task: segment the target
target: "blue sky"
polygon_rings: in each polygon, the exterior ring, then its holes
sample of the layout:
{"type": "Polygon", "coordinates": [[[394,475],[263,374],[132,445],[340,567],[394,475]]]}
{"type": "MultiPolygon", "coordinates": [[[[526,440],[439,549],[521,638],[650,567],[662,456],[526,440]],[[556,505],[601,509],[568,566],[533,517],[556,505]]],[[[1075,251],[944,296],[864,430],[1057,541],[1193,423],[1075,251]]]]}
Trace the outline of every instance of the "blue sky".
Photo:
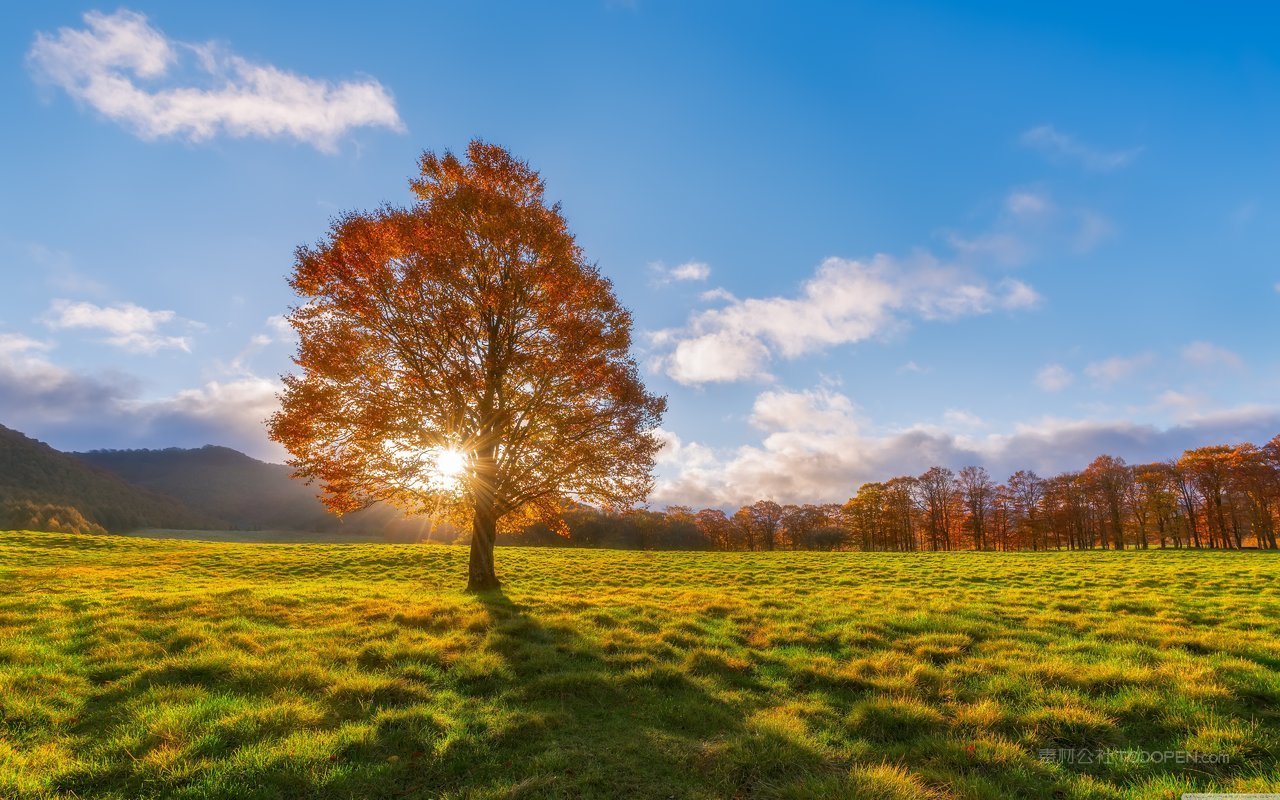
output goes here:
{"type": "Polygon", "coordinates": [[[981,462],[1000,477],[1021,466],[1048,472],[1079,467],[1104,450],[1134,461],[1171,457],[1190,445],[1269,438],[1280,431],[1280,137],[1280,13],[1262,5],[923,3],[671,3],[639,1],[544,4],[279,4],[32,4],[6,9],[0,36],[0,79],[10,123],[0,128],[0,266],[0,422],[67,449],[225,444],[280,461],[260,428],[292,346],[277,320],[293,300],[285,282],[295,246],[319,239],[335,212],[409,200],[407,180],[422,149],[461,149],[472,136],[502,144],[540,170],[582,244],[635,313],[637,354],[651,388],[670,396],[656,503],[733,504],[755,498],[842,500],[863,480],[981,462]]]}

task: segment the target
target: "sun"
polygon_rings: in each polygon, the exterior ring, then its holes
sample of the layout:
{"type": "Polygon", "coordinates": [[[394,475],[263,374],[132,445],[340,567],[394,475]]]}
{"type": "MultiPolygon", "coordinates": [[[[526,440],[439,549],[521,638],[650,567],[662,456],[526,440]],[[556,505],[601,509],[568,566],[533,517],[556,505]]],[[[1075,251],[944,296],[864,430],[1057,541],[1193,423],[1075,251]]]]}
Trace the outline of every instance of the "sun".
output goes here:
{"type": "Polygon", "coordinates": [[[434,462],[432,466],[433,475],[439,479],[441,483],[459,484],[468,467],[466,454],[459,450],[451,448],[443,448],[434,454],[434,462]]]}
{"type": "Polygon", "coordinates": [[[397,468],[410,475],[406,479],[406,488],[419,492],[434,493],[461,494],[465,488],[466,475],[470,467],[470,460],[466,451],[450,446],[417,449],[388,443],[388,451],[397,464],[397,468]]]}

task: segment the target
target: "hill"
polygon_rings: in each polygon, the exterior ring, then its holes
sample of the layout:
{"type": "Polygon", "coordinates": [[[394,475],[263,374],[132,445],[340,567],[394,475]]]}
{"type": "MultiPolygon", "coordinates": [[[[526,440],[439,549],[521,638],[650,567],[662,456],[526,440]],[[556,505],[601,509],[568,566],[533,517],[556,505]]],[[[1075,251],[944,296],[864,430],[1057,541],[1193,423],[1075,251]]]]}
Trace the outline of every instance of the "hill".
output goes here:
{"type": "Polygon", "coordinates": [[[0,425],[0,528],[29,527],[34,524],[74,532],[99,530],[122,531],[153,527],[219,529],[228,525],[218,514],[193,510],[176,499],[132,485],[120,477],[6,427],[0,425]]]}
{"type": "Polygon", "coordinates": [[[86,463],[114,474],[130,483],[177,499],[189,507],[226,520],[236,529],[327,529],[337,522],[317,500],[314,488],[290,478],[290,467],[262,462],[231,448],[210,445],[197,449],[172,448],[152,450],[98,450],[70,454],[86,463]]]}
{"type": "Polygon", "coordinates": [[[381,505],[340,518],[328,512],[317,498],[318,488],[290,477],[291,467],[260,461],[230,448],[210,445],[195,449],[98,450],[72,454],[86,463],[110,472],[133,484],[174,498],[185,505],[207,515],[227,520],[233,528],[241,530],[276,530],[375,535],[398,540],[418,540],[429,528],[429,521],[405,518],[399,510],[381,505]]]}
{"type": "Polygon", "coordinates": [[[0,797],[367,798],[690,798],[902,800],[1157,800],[1192,792],[1266,792],[1280,784],[1280,561],[1268,554],[1178,551],[1025,553],[693,553],[511,548],[499,560],[506,594],[465,595],[466,548],[379,544],[274,546],[0,532],[0,797]]]}

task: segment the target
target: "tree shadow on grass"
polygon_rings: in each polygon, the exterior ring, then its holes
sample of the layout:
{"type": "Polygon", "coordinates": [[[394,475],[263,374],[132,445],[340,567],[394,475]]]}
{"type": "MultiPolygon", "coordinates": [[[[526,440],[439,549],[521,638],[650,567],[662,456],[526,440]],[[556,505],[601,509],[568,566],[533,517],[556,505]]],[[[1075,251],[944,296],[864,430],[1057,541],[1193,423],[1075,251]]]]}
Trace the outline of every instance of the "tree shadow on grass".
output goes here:
{"type": "Polygon", "coordinates": [[[831,766],[818,750],[783,728],[754,726],[749,716],[759,705],[761,687],[712,678],[684,649],[668,647],[650,633],[593,637],[586,625],[610,629],[604,614],[557,616],[557,607],[521,605],[498,591],[467,598],[484,610],[450,621],[472,638],[469,649],[430,656],[405,650],[367,651],[338,673],[250,671],[236,665],[233,651],[192,651],[176,662],[93,665],[97,643],[91,622],[69,644],[100,674],[70,733],[89,758],[56,779],[53,787],[74,796],[290,798],[483,798],[746,797],[831,766]],[[166,764],[170,702],[182,755],[166,764]],[[307,719],[290,702],[320,713],[307,719]]]}
{"type": "Polygon", "coordinates": [[[567,623],[541,621],[533,610],[497,591],[474,595],[487,614],[483,652],[493,658],[487,670],[470,669],[455,680],[464,704],[452,721],[452,734],[439,730],[409,730],[393,716],[378,726],[377,735],[349,754],[351,758],[380,765],[374,773],[355,773],[324,788],[336,795],[420,797],[651,797],[734,796],[742,788],[732,770],[710,769],[708,742],[737,740],[744,730],[742,710],[712,695],[673,665],[637,649],[601,647],[567,623]]]}

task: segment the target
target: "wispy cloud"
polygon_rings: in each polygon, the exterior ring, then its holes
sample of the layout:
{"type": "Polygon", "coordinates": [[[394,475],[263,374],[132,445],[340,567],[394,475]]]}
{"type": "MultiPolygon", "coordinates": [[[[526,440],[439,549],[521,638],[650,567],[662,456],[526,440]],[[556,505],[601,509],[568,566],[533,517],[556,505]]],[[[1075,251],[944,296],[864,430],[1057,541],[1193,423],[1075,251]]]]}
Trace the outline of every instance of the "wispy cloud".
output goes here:
{"type": "Polygon", "coordinates": [[[27,63],[37,78],[64,89],[69,95],[147,140],[170,137],[199,142],[218,136],[294,139],[332,153],[341,137],[352,129],[371,125],[399,131],[404,129],[390,92],[374,79],[333,83],[292,73],[269,64],[254,63],[213,42],[187,43],[169,39],[140,13],[121,9],[108,15],[94,10],[83,15],[84,28],[61,28],[54,34],[39,32],[27,54],[27,63]]]}
{"type": "Polygon", "coordinates": [[[1005,201],[1005,207],[1008,212],[1016,217],[1023,218],[1030,218],[1042,216],[1054,211],[1054,204],[1045,192],[1025,189],[1010,192],[1005,201]]]}
{"type": "Polygon", "coordinates": [[[1197,341],[1186,346],[1182,351],[1183,359],[1190,365],[1201,368],[1218,367],[1226,367],[1234,369],[1241,369],[1245,366],[1243,359],[1236,353],[1226,348],[1203,341],[1197,341]]]}
{"type": "Polygon", "coordinates": [[[661,262],[650,263],[649,268],[655,275],[655,282],[661,286],[675,282],[698,282],[707,280],[710,276],[712,270],[708,264],[698,261],[689,261],[670,267],[661,262]]]}
{"type": "Polygon", "coordinates": [[[1096,383],[1102,385],[1109,385],[1123,380],[1135,374],[1153,363],[1156,357],[1148,352],[1127,357],[1117,356],[1087,364],[1084,370],[1085,374],[1096,383]]]}
{"type": "Polygon", "coordinates": [[[1032,128],[1023,133],[1020,140],[1023,144],[1039,151],[1051,159],[1072,161],[1089,170],[1103,172],[1116,170],[1129,164],[1141,154],[1143,147],[1137,147],[1121,150],[1104,150],[1085,143],[1070,134],[1064,133],[1049,125],[1041,125],[1032,128]]]}
{"type": "Polygon", "coordinates": [[[1050,364],[1045,366],[1037,372],[1034,381],[1037,386],[1044,391],[1055,392],[1065,389],[1073,383],[1075,377],[1073,373],[1060,364],[1050,364]]]}
{"type": "Polygon", "coordinates": [[[150,310],[132,303],[124,303],[111,306],[100,306],[87,302],[75,302],[64,299],[54,299],[43,318],[44,323],[52,330],[81,329],[98,330],[108,334],[102,341],[130,352],[151,354],[163,349],[178,349],[190,353],[191,341],[189,337],[163,334],[160,330],[161,326],[178,320],[174,311],[168,310],[150,310]]]}
{"type": "Polygon", "coordinates": [[[1029,308],[1038,304],[1040,297],[1028,284],[1009,278],[995,284],[924,255],[907,264],[882,254],[867,262],[829,257],[794,297],[733,298],[723,306],[694,313],[685,327],[656,332],[652,342],[667,351],[658,361],[669,375],[685,385],[767,378],[769,362],[776,358],[792,359],[832,346],[855,343],[884,332],[908,319],[947,320],[997,311],[1029,308]]]}

